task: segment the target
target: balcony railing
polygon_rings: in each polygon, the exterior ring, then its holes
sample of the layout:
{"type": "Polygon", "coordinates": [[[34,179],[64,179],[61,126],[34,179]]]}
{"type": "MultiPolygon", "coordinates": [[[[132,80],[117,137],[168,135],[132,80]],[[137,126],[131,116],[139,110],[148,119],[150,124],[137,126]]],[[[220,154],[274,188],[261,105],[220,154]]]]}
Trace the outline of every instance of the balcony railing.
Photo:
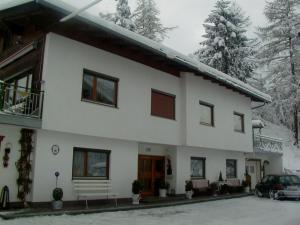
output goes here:
{"type": "Polygon", "coordinates": [[[32,91],[23,87],[9,86],[0,81],[0,114],[8,114],[21,116],[35,118],[41,118],[42,114],[42,108],[43,104],[44,92],[40,91],[32,91]]]}
{"type": "Polygon", "coordinates": [[[268,153],[275,153],[282,154],[283,152],[283,140],[278,138],[270,137],[262,135],[254,135],[254,150],[255,152],[268,153]]]}

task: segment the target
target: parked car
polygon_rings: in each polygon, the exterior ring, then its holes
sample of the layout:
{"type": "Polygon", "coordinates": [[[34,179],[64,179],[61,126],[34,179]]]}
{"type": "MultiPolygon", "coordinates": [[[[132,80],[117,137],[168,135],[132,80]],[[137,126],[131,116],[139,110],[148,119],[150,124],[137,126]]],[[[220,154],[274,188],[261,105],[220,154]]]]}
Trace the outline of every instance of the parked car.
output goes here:
{"type": "Polygon", "coordinates": [[[291,198],[300,199],[300,179],[298,176],[294,175],[268,175],[263,178],[261,182],[256,185],[255,190],[255,194],[259,197],[268,197],[272,199],[276,199],[291,198]]]}

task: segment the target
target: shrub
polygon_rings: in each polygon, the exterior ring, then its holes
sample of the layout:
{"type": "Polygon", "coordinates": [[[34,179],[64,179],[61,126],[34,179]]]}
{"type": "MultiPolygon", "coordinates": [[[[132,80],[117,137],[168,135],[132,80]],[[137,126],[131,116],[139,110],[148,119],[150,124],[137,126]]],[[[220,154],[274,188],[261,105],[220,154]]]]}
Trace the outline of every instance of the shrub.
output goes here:
{"type": "Polygon", "coordinates": [[[143,186],[143,185],[140,181],[136,180],[132,183],[132,193],[135,194],[140,194],[141,190],[142,192],[143,186]]]}
{"type": "Polygon", "coordinates": [[[55,188],[53,191],[52,195],[54,200],[56,201],[60,201],[62,199],[63,195],[63,190],[60,188],[55,188]]]}
{"type": "Polygon", "coordinates": [[[193,187],[192,181],[191,180],[187,180],[185,186],[185,191],[192,191],[193,187]]]}

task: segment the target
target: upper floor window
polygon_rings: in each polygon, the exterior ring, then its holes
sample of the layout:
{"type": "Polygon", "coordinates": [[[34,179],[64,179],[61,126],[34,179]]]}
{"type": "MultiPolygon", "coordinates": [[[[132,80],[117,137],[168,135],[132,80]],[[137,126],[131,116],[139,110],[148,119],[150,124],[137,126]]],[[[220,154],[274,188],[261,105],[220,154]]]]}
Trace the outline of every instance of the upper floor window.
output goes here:
{"type": "Polygon", "coordinates": [[[233,159],[226,159],[226,177],[229,178],[237,178],[237,160],[233,159]]]}
{"type": "Polygon", "coordinates": [[[117,101],[118,83],[118,79],[116,78],[101,74],[91,71],[85,69],[84,72],[83,76],[82,95],[82,99],[90,101],[98,102],[104,104],[112,106],[117,107],[117,101]]]}
{"type": "Polygon", "coordinates": [[[199,102],[200,106],[200,124],[211,126],[214,126],[214,106],[211,104],[204,102],[201,101],[199,102]]]}
{"type": "Polygon", "coordinates": [[[244,125],[244,115],[236,112],[234,112],[234,131],[241,132],[245,133],[243,132],[245,132],[244,125]]]}
{"type": "Polygon", "coordinates": [[[91,177],[95,177],[107,179],[109,178],[109,161],[110,151],[106,150],[89,149],[81,148],[74,148],[73,155],[73,178],[91,177]]]}
{"type": "Polygon", "coordinates": [[[205,179],[205,158],[195,157],[191,157],[191,178],[198,178],[205,179]]]}
{"type": "Polygon", "coordinates": [[[175,100],[176,96],[166,93],[156,90],[152,89],[151,98],[151,115],[157,116],[170,119],[175,120],[175,100]]]}

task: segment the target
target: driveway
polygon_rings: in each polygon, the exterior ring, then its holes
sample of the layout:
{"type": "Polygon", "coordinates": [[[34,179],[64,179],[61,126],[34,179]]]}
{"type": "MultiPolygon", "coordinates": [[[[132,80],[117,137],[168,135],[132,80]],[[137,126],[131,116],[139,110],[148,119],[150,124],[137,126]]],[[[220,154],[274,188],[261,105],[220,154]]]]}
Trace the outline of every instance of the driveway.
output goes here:
{"type": "Polygon", "coordinates": [[[52,225],[271,225],[300,225],[300,201],[278,201],[267,199],[262,199],[252,196],[236,199],[224,200],[186,205],[171,207],[160,208],[119,212],[104,213],[84,215],[70,216],[65,215],[61,216],[51,216],[24,218],[6,221],[0,219],[0,225],[52,225]]]}

